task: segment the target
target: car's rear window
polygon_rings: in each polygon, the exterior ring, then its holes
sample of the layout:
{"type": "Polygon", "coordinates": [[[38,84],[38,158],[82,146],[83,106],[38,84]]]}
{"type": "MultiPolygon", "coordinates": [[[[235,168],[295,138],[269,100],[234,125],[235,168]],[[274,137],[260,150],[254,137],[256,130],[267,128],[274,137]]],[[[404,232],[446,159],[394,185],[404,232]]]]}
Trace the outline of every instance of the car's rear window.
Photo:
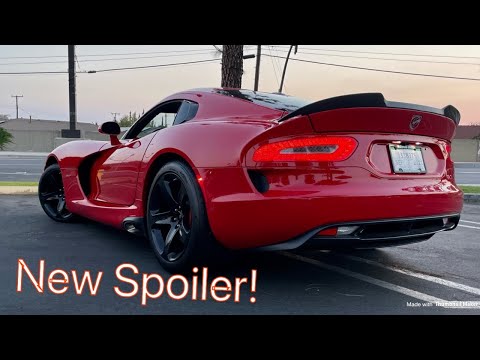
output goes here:
{"type": "Polygon", "coordinates": [[[241,99],[252,102],[258,105],[278,110],[290,112],[294,111],[304,106],[308,105],[311,101],[306,100],[278,93],[278,94],[260,92],[256,92],[249,90],[216,89],[215,91],[220,94],[227,96],[235,97],[241,99]]]}

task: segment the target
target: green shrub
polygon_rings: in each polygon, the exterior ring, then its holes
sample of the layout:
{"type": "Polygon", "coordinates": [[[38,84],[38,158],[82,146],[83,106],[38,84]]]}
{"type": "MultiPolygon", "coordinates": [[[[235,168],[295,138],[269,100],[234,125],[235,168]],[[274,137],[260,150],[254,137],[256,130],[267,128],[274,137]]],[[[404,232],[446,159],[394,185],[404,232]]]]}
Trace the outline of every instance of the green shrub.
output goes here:
{"type": "Polygon", "coordinates": [[[7,144],[9,144],[13,142],[13,137],[11,133],[10,133],[6,130],[2,128],[0,128],[0,150],[4,150],[7,144]]]}

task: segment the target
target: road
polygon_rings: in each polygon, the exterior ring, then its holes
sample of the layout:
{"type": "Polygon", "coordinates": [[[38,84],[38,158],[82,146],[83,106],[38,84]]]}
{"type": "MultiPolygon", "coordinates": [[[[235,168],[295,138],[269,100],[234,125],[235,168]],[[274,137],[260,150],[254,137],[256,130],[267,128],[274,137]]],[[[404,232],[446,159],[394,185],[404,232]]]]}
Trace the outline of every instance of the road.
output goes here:
{"type": "Polygon", "coordinates": [[[43,170],[46,158],[45,156],[21,155],[4,155],[0,153],[0,181],[38,181],[43,170]]]}
{"type": "Polygon", "coordinates": [[[463,168],[465,167],[460,168],[456,167],[455,172],[455,176],[457,184],[474,185],[480,185],[480,168],[463,168]]]}
{"type": "MultiPolygon", "coordinates": [[[[353,252],[314,251],[290,253],[261,253],[242,256],[223,269],[210,270],[209,277],[224,276],[232,280],[236,277],[251,277],[251,269],[257,269],[257,279],[255,293],[248,284],[240,292],[240,301],[216,302],[209,295],[207,300],[192,300],[192,289],[183,300],[174,300],[165,294],[155,299],[150,299],[142,307],[140,293],[128,298],[119,296],[113,291],[116,285],[125,293],[132,291],[132,285],[120,281],[115,275],[115,270],[120,264],[130,263],[136,266],[140,273],[157,274],[167,281],[170,275],[163,270],[157,262],[146,240],[87,220],[72,224],[55,223],[44,214],[35,196],[0,196],[0,229],[0,314],[479,314],[480,308],[466,309],[429,305],[434,302],[457,301],[480,301],[480,206],[466,204],[459,227],[453,231],[438,234],[426,242],[394,248],[353,252]],[[45,260],[45,281],[55,268],[68,272],[69,284],[55,284],[57,289],[68,286],[64,294],[54,295],[45,283],[45,293],[39,294],[25,273],[22,278],[22,292],[16,292],[18,259],[22,259],[36,280],[39,275],[39,260],[45,260]],[[86,292],[79,295],[73,290],[72,269],[80,276],[88,269],[95,280],[99,270],[104,273],[95,297],[86,292]],[[256,299],[255,303],[249,302],[252,297],[256,299]]],[[[142,277],[127,271],[123,274],[141,284],[142,277]]],[[[173,288],[177,294],[182,292],[182,285],[178,281],[173,288]]],[[[153,294],[159,286],[151,282],[149,289],[153,294]]],[[[186,272],[185,277],[192,284],[192,272],[186,272]]]]}

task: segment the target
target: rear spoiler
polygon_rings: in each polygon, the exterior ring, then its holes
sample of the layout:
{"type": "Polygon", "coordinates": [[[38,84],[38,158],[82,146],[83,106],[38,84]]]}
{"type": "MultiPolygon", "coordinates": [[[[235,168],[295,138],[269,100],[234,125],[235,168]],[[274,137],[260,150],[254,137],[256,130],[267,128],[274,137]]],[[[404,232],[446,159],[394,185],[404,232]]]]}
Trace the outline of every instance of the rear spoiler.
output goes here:
{"type": "Polygon", "coordinates": [[[458,125],[460,120],[460,113],[454,106],[449,105],[441,109],[425,106],[413,104],[397,102],[387,101],[381,93],[361,93],[334,97],[319,101],[309,104],[294,111],[281,118],[278,122],[281,122],[299,115],[306,115],[326,111],[347,108],[378,107],[379,108],[397,108],[415,110],[432,113],[444,116],[453,120],[456,125],[458,125]]]}

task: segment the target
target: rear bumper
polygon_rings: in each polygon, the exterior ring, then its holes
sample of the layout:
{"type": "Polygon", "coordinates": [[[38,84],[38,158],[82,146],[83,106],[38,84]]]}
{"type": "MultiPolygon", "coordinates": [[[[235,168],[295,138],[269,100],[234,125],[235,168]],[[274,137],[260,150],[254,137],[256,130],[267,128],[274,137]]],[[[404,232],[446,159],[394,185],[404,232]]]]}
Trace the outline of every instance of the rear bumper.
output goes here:
{"type": "Polygon", "coordinates": [[[232,168],[198,169],[203,179],[201,186],[204,194],[210,226],[215,237],[223,246],[233,249],[256,248],[285,243],[308,234],[312,237],[321,229],[330,225],[363,222],[454,216],[461,213],[463,202],[463,193],[455,184],[445,179],[430,177],[410,179],[378,178],[368,171],[358,167],[348,167],[310,171],[306,172],[288,170],[271,179],[277,183],[270,183],[270,190],[262,193],[256,190],[249,178],[246,169],[241,167],[232,168]]]}
{"type": "Polygon", "coordinates": [[[442,216],[422,217],[401,219],[338,223],[320,227],[289,241],[277,244],[256,248],[259,250],[267,251],[290,250],[300,248],[319,248],[323,249],[332,248],[370,248],[395,246],[427,240],[436,233],[443,231],[449,231],[456,228],[460,219],[460,214],[450,214],[442,216]],[[328,236],[319,236],[318,232],[332,228],[340,227],[341,226],[354,226],[359,228],[350,235],[328,236]]]}

